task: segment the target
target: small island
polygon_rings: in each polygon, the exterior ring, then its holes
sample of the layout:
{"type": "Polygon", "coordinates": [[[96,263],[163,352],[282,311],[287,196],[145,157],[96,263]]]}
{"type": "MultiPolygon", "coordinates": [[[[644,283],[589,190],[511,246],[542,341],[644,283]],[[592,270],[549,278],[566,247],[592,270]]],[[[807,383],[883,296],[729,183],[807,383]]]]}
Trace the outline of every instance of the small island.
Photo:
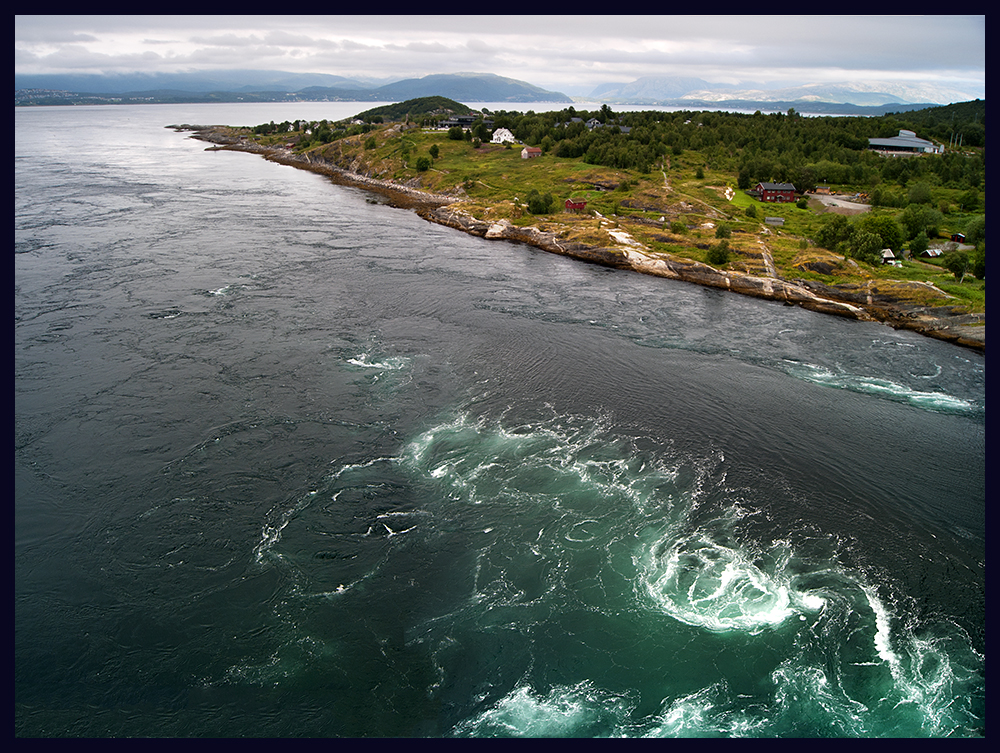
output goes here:
{"type": "Polygon", "coordinates": [[[489,239],[513,240],[590,262],[692,282],[860,320],[878,321],[985,352],[985,190],[984,145],[916,139],[917,130],[935,139],[964,118],[985,124],[985,103],[976,102],[873,118],[843,117],[805,118],[796,113],[650,112],[577,111],[572,107],[549,113],[476,111],[444,97],[425,97],[369,110],[343,122],[299,121],[248,126],[168,126],[214,144],[209,148],[247,151],[380,193],[388,203],[418,211],[423,218],[489,239]],[[887,152],[884,146],[905,133],[914,151],[887,152]]]}

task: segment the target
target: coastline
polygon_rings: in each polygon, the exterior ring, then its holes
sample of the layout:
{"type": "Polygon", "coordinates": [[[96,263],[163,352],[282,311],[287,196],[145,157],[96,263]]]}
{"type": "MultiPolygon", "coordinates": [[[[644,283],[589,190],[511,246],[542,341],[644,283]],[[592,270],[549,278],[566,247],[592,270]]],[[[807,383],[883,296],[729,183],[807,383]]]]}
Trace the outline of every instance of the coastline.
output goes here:
{"type": "Polygon", "coordinates": [[[209,150],[241,151],[258,154],[271,161],[323,174],[338,183],[362,188],[382,195],[390,205],[414,210],[424,219],[490,240],[505,240],[524,243],[543,250],[588,262],[717,288],[862,321],[879,322],[897,329],[904,329],[985,353],[985,314],[967,314],[948,307],[929,307],[904,303],[882,293],[871,282],[867,286],[835,287],[812,281],[757,276],[739,272],[719,270],[704,263],[682,258],[648,253],[643,246],[621,232],[618,245],[601,247],[561,240],[553,233],[542,231],[533,226],[521,227],[504,220],[493,222],[478,219],[451,206],[458,199],[356,173],[326,161],[295,154],[283,148],[263,147],[253,143],[242,142],[223,132],[219,126],[174,125],[168,127],[178,131],[191,131],[193,138],[211,143],[209,150]]]}

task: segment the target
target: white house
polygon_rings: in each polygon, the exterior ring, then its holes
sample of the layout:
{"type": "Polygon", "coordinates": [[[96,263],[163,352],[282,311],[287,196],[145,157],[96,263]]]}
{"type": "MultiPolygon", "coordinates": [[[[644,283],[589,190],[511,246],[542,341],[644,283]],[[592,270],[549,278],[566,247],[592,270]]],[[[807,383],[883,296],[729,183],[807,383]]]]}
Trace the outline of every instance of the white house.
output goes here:
{"type": "Polygon", "coordinates": [[[516,140],[512,132],[505,128],[501,127],[494,131],[491,142],[496,144],[511,143],[515,143],[516,140]]]}

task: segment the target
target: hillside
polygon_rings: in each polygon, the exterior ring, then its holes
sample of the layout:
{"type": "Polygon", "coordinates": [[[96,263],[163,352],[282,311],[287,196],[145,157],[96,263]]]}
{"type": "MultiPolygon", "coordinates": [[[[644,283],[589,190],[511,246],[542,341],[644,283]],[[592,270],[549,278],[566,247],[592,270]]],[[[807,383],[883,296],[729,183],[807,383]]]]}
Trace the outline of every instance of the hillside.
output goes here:
{"type": "Polygon", "coordinates": [[[281,124],[273,136],[243,128],[215,131],[202,137],[378,190],[419,209],[430,219],[489,237],[517,240],[589,260],[787,301],[855,318],[872,318],[971,346],[985,348],[985,176],[982,155],[960,152],[889,159],[869,151],[860,134],[898,126],[895,120],[801,118],[794,116],[729,116],[719,113],[630,113],[619,118],[608,108],[591,113],[570,110],[532,115],[493,113],[494,123],[543,148],[541,158],[521,159],[521,145],[490,144],[484,123],[465,133],[434,128],[435,116],[381,124],[281,124]],[[796,204],[765,204],[741,189],[741,164],[766,176],[784,168],[802,175],[839,172],[837,184],[823,188],[855,199],[838,207],[820,201],[824,196],[799,189],[796,204]],[[922,240],[926,245],[956,252],[935,260],[905,258],[895,266],[879,264],[881,249],[892,248],[899,256],[922,240]],[[773,141],[776,154],[793,159],[783,168],[760,150],[765,139],[773,141]],[[965,232],[975,245],[962,250],[947,240],[955,232],[965,232]],[[803,151],[814,137],[830,143],[810,157],[803,151]],[[954,271],[944,262],[965,254],[966,272],[954,271]],[[878,189],[881,209],[857,196],[878,189]],[[582,154],[574,154],[573,143],[592,137],[582,154]],[[565,200],[585,204],[581,211],[566,211],[565,200]],[[584,119],[607,121],[588,132],[584,119]]]}

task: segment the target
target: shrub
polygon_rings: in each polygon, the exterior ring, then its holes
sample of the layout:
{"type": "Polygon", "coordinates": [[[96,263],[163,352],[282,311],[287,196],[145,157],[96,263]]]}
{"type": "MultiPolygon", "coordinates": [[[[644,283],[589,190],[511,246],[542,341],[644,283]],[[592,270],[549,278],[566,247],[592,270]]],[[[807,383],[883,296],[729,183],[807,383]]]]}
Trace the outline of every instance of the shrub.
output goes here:
{"type": "Polygon", "coordinates": [[[707,254],[707,262],[712,265],[718,266],[727,264],[729,260],[729,250],[728,241],[722,240],[720,243],[710,248],[707,254]]]}
{"type": "Polygon", "coordinates": [[[416,161],[416,171],[421,172],[428,170],[431,164],[430,158],[425,156],[419,156],[416,161]]]}
{"type": "Polygon", "coordinates": [[[531,189],[527,197],[527,201],[528,211],[534,214],[545,214],[549,212],[554,199],[550,193],[540,195],[537,189],[531,189]]]}
{"type": "Polygon", "coordinates": [[[930,186],[922,182],[915,182],[909,186],[907,199],[910,204],[930,204],[932,199],[930,186]]]}
{"type": "Polygon", "coordinates": [[[721,239],[729,238],[731,235],[731,230],[729,226],[725,224],[720,223],[716,228],[715,237],[721,239]]]}

